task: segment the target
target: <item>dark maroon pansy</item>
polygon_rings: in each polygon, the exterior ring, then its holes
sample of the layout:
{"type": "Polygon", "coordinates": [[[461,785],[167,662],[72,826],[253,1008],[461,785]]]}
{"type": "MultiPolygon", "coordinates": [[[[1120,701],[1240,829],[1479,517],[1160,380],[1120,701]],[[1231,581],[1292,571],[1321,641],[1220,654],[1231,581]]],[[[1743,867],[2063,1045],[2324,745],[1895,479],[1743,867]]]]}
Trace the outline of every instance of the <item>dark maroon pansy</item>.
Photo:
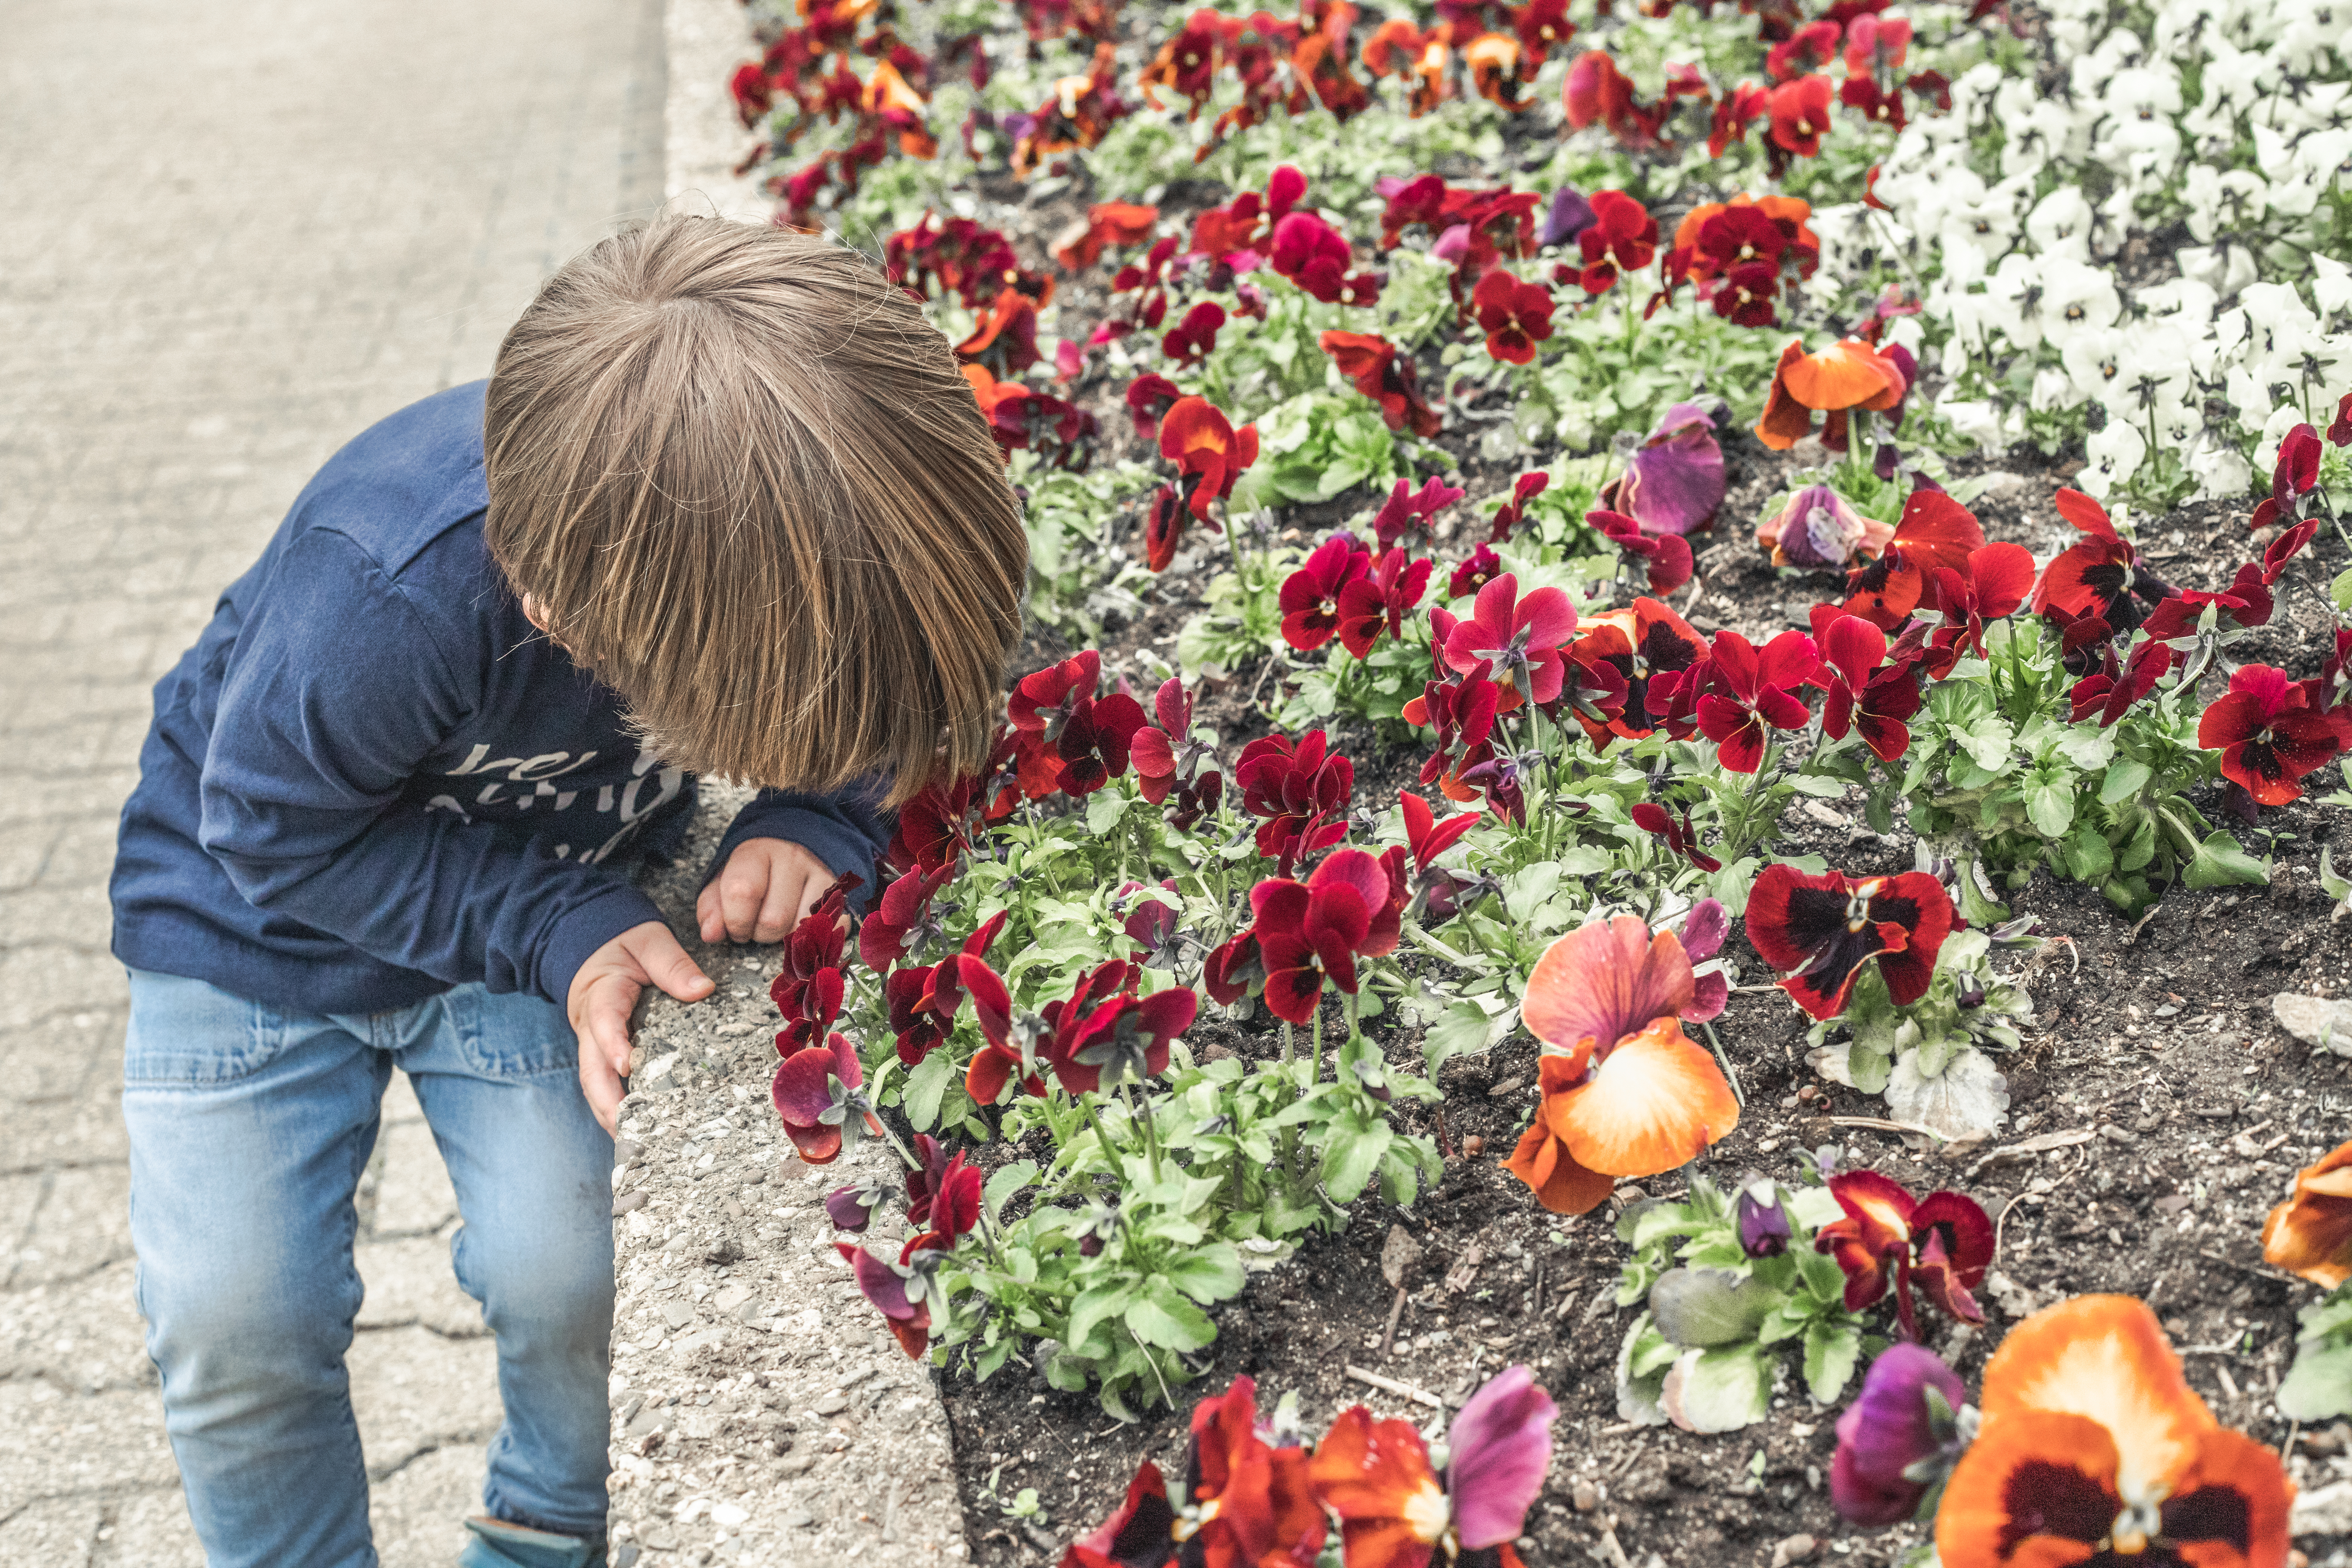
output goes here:
{"type": "Polygon", "coordinates": [[[1833,871],[1812,875],[1779,862],[1761,872],[1750,895],[1746,919],[1748,939],[1769,964],[1785,974],[1779,984],[1810,1016],[1825,1021],[1841,1014],[1861,965],[1875,958],[1895,1004],[1906,1006],[1924,995],[1932,981],[1936,956],[1956,921],[1950,896],[1934,876],[1920,872],[1859,879],[1833,871]]]}

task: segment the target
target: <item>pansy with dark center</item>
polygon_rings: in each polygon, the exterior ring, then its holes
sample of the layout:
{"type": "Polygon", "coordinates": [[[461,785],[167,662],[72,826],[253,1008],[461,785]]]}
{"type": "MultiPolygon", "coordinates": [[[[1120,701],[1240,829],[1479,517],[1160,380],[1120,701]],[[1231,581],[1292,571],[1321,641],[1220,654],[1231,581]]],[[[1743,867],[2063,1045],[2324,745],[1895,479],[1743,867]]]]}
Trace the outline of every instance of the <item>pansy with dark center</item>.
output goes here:
{"type": "Polygon", "coordinates": [[[1936,877],[1920,872],[1858,879],[1835,871],[1809,874],[1778,862],[1760,873],[1750,894],[1746,918],[1748,939],[1770,965],[1784,973],[1780,986],[1814,1018],[1827,1020],[1842,1013],[1861,965],[1874,959],[1895,1005],[1906,1006],[1925,994],[1933,979],[1936,957],[1956,921],[1951,898],[1936,877]]]}
{"type": "Polygon", "coordinates": [[[1913,1287],[1957,1321],[1980,1324],[1984,1315],[1969,1292],[1982,1281],[1994,1256],[1997,1232],[1980,1206],[1962,1194],[1942,1190],[1917,1200],[1904,1187],[1874,1171],[1862,1170],[1833,1174],[1827,1184],[1844,1213],[1815,1233],[1815,1250],[1833,1258],[1847,1279],[1843,1300],[1849,1311],[1862,1311],[1893,1292],[1904,1336],[1916,1342],[1920,1338],[1913,1287]]]}
{"type": "Polygon", "coordinates": [[[1392,432],[1409,429],[1424,439],[1435,437],[1443,427],[1443,417],[1419,394],[1412,358],[1381,335],[1331,331],[1322,331],[1318,342],[1354,388],[1380,406],[1384,422],[1392,432]]]}
{"type": "Polygon", "coordinates": [[[1255,836],[1259,854],[1278,860],[1278,874],[1286,876],[1299,858],[1314,854],[1345,836],[1344,814],[1353,788],[1353,763],[1345,756],[1328,753],[1324,731],[1310,731],[1294,744],[1286,736],[1270,735],[1250,742],[1238,757],[1234,776],[1242,789],[1244,810],[1263,819],[1255,836]]]}
{"type": "Polygon", "coordinates": [[[1916,637],[1906,658],[1899,643],[1896,657],[1889,663],[1885,635],[1869,621],[1826,607],[1831,615],[1821,638],[1822,664],[1807,683],[1825,690],[1822,733],[1831,740],[1840,740],[1856,731],[1875,756],[1891,763],[1904,756],[1911,739],[1906,721],[1915,716],[1923,703],[1915,668],[1920,657],[1916,637]]]}
{"type": "Polygon", "coordinates": [[[1699,730],[1718,745],[1718,759],[1725,769],[1740,773],[1755,773],[1764,758],[1770,728],[1785,731],[1803,728],[1811,715],[1792,689],[1813,680],[1821,663],[1812,637],[1794,629],[1779,635],[1759,651],[1727,628],[1717,633],[1709,651],[1713,678],[1707,692],[1699,698],[1696,710],[1699,730]]]}
{"type": "Polygon", "coordinates": [[[2308,691],[2274,667],[2246,664],[2231,673],[2229,690],[2206,710],[2200,721],[2197,742],[2203,749],[2220,751],[2222,775],[2245,789],[2261,805],[2280,806],[2301,796],[2303,777],[2332,760],[2343,747],[2333,718],[2310,707],[2308,691]]]}
{"type": "Polygon", "coordinates": [[[1658,725],[1647,701],[1649,683],[1655,675],[1685,672],[1706,658],[1707,644],[1671,606],[1644,595],[1634,600],[1631,609],[1608,611],[1583,618],[1583,633],[1573,646],[1576,658],[1589,664],[1607,663],[1623,678],[1626,689],[1622,714],[1608,726],[1614,734],[1633,740],[1648,735],[1658,725]]]}
{"type": "Polygon", "coordinates": [[[2056,556],[2043,571],[2030,604],[2034,615],[2095,616],[2113,633],[2128,633],[2138,626],[2149,609],[2176,591],[2149,573],[2136,545],[2119,536],[2105,509],[2093,498],[2068,488],[2056,493],[2055,505],[2062,517],[2084,536],[2082,540],[2056,556]]]}
{"type": "Polygon", "coordinates": [[[1356,958],[1383,955],[1396,949],[1406,895],[1401,874],[1362,850],[1342,849],[1327,858],[1303,884],[1285,879],[1262,880],[1252,892],[1253,931],[1265,977],[1266,1006],[1276,1017],[1297,1024],[1309,1023],[1327,984],[1352,996],[1360,989],[1356,958]]]}
{"type": "Polygon", "coordinates": [[[1371,555],[1364,544],[1351,533],[1342,532],[1331,536],[1308,555],[1301,566],[1288,574],[1280,587],[1278,604],[1283,615],[1281,631],[1285,641],[1300,651],[1311,651],[1330,639],[1341,625],[1341,595],[1346,588],[1370,572],[1371,555]]]}
{"type": "Polygon", "coordinates": [[[1167,1069],[1172,1042],[1192,1025],[1199,999],[1190,988],[1178,986],[1140,997],[1127,994],[1101,1004],[1074,1026],[1066,1026],[1057,1033],[1058,1050],[1048,1062],[1064,1089],[1073,1094],[1146,1080],[1167,1069]]]}
{"type": "Polygon", "coordinates": [[[1357,576],[1340,585],[1336,601],[1339,640],[1355,658],[1366,658],[1384,630],[1392,638],[1402,638],[1404,615],[1420,605],[1434,563],[1428,556],[1409,562],[1402,549],[1389,549],[1370,573],[1357,576]]]}
{"type": "Polygon", "coordinates": [[[1471,616],[1456,623],[1445,641],[1443,657],[1447,666],[1465,674],[1484,662],[1523,698],[1540,704],[1558,699],[1564,677],[1559,647],[1576,633],[1577,615],[1561,588],[1546,586],[1520,596],[1516,574],[1507,574],[1480,588],[1471,616]]]}
{"type": "Polygon", "coordinates": [[[1932,612],[1938,609],[1938,586],[1944,572],[1967,573],[1973,553],[1986,546],[1979,521],[1942,490],[1919,488],[1911,492],[1893,534],[1877,557],[1849,573],[1843,613],[1864,617],[1885,631],[1896,632],[1914,611],[1932,612]]]}

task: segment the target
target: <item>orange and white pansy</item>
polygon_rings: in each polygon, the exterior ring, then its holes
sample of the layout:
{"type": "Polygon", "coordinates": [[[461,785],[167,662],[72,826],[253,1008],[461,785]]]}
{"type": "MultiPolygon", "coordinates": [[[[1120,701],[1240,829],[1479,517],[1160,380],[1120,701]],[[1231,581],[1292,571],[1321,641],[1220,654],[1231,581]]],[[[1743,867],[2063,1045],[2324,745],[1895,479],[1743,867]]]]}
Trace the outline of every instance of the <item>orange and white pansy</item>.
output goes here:
{"type": "Polygon", "coordinates": [[[2264,1261],[2332,1290],[2352,1278],[2352,1142],[2346,1142],[2298,1173],[2290,1200],[2272,1209],[2263,1228],[2264,1261]]]}
{"type": "Polygon", "coordinates": [[[2096,1294],[2076,1298],[2031,1316],[2013,1330],[1990,1360],[1983,1375],[1980,1432],[1955,1468],[1937,1515],[1937,1545],[1944,1568],[2283,1568],[2288,1551],[2287,1519],[2294,1490],[2276,1455],[2242,1433],[2221,1427],[2188,1383],[2151,1310],[2135,1298],[2096,1294]]]}
{"type": "Polygon", "coordinates": [[[1581,1214],[1600,1205],[1620,1177],[1652,1175],[1684,1165],[1737,1125],[1738,1103],[1712,1057],[1683,1035],[1679,1016],[1694,1004],[1695,980],[1689,957],[1673,932],[1654,932],[1636,917],[1591,923],[1555,942],[1539,959],[1522,996],[1522,1018],[1546,1048],[1538,1065],[1542,1105],[1507,1164],[1554,1212],[1581,1214]]]}

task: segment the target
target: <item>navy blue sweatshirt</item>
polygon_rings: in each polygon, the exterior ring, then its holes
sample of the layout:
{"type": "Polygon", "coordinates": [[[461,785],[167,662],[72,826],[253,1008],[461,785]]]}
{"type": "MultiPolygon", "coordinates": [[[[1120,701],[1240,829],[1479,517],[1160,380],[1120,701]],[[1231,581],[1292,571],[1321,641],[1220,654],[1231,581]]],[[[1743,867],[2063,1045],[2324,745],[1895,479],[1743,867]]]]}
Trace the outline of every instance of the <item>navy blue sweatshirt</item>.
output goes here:
{"type": "MultiPolygon", "coordinates": [[[[246,998],[308,1013],[363,1013],[405,1005],[466,981],[563,1003],[575,971],[604,942],[660,913],[623,872],[635,858],[676,850],[694,805],[695,781],[640,749],[617,699],[529,625],[484,545],[483,385],[478,382],[435,395],[379,423],[337,454],[307,486],[257,564],[227,590],[198,643],[159,684],[138,787],[124,808],[111,886],[114,952],[131,967],[201,979],[246,998]]],[[[730,826],[716,864],[754,836],[789,839],[867,882],[889,826],[865,796],[762,792],[730,826]]]]}

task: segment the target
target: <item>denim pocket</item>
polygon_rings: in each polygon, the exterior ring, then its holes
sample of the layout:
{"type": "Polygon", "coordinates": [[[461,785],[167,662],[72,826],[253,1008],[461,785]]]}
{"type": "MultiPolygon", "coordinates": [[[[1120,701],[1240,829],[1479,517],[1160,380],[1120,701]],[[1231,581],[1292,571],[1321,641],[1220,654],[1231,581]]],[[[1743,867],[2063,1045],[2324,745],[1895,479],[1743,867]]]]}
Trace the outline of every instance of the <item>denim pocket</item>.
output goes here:
{"type": "Polygon", "coordinates": [[[185,1086],[231,1083],[252,1076],[281,1058],[300,1034],[288,1016],[259,1002],[239,997],[202,981],[133,970],[131,973],[131,1012],[126,1035],[124,1077],[126,1085],[185,1086]]]}
{"type": "Polygon", "coordinates": [[[484,1079],[520,1079],[576,1071],[576,1041],[565,1012],[534,996],[521,994],[492,994],[477,983],[456,987],[440,997],[446,1024],[467,1068],[484,1079]]]}

